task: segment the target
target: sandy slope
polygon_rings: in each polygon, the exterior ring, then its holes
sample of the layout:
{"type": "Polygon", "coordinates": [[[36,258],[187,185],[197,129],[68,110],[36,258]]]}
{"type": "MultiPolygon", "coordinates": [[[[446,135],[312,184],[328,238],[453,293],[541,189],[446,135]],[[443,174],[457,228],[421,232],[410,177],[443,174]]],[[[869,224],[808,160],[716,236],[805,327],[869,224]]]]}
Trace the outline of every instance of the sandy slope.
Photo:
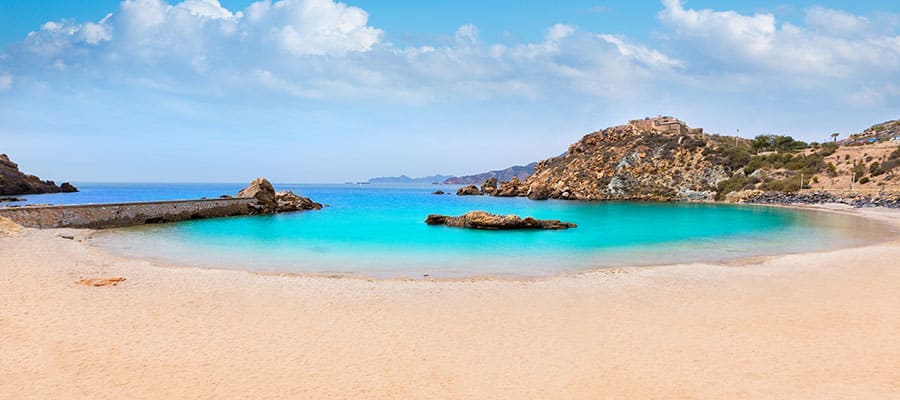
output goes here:
{"type": "MultiPolygon", "coordinates": [[[[0,237],[0,398],[544,398],[877,399],[900,398],[900,241],[832,252],[778,257],[761,263],[724,266],[692,265],[602,271],[538,280],[417,281],[340,279],[262,275],[247,272],[166,267],[112,256],[79,242],[89,231],[24,231],[0,237]],[[118,286],[86,286],[75,283],[83,278],[126,277],[118,286]]],[[[900,225],[900,211],[855,211],[900,225]]]]}

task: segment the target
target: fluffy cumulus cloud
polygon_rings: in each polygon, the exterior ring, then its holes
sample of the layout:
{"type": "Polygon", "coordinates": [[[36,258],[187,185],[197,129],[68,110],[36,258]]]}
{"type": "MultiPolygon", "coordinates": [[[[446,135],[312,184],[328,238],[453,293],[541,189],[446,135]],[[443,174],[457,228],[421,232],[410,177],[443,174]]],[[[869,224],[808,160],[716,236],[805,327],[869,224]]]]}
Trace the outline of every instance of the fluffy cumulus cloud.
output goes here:
{"type": "Polygon", "coordinates": [[[658,17],[661,27],[654,43],[640,43],[613,32],[588,32],[566,24],[551,25],[540,40],[515,44],[486,43],[475,25],[461,25],[449,41],[404,47],[391,44],[384,31],[369,24],[367,11],[332,0],[260,0],[241,10],[228,10],[216,0],[186,0],[173,4],[163,0],[124,0],[118,8],[97,22],[49,21],[8,50],[6,59],[0,59],[0,89],[10,90],[12,73],[17,79],[16,87],[53,84],[54,78],[69,84],[81,80],[90,84],[135,85],[157,90],[223,96],[264,91],[300,98],[391,98],[420,103],[438,101],[452,97],[475,98],[506,96],[535,98],[570,95],[614,99],[678,86],[707,91],[768,87],[779,88],[839,87],[848,91],[847,104],[891,103],[897,97],[891,94],[873,95],[879,81],[896,80],[900,73],[900,36],[865,17],[820,7],[808,8],[802,26],[779,21],[775,14],[759,13],[749,15],[727,10],[689,9],[679,0],[663,0],[658,17]]]}
{"type": "Polygon", "coordinates": [[[712,65],[716,71],[768,74],[775,73],[793,74],[792,78],[840,78],[870,76],[874,74],[895,76],[900,69],[900,36],[892,36],[870,25],[866,18],[840,11],[817,7],[807,9],[804,27],[784,22],[779,24],[774,14],[745,15],[732,11],[723,11],[686,9],[680,0],[664,0],[664,10],[659,13],[659,19],[669,28],[676,48],[694,53],[696,63],[712,65]]]}

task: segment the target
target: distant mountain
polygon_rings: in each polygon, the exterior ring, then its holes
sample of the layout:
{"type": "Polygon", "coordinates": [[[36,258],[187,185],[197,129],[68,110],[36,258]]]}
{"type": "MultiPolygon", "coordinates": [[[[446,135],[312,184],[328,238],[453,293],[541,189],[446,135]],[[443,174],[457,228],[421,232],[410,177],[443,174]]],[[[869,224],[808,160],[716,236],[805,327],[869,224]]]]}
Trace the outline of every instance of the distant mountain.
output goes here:
{"type": "Polygon", "coordinates": [[[404,175],[394,177],[378,177],[370,179],[367,182],[371,184],[425,184],[440,183],[454,176],[450,175],[437,175],[414,178],[404,175]]]}
{"type": "Polygon", "coordinates": [[[515,177],[521,181],[527,179],[533,173],[537,163],[533,162],[524,166],[514,166],[501,170],[495,170],[484,173],[458,177],[451,177],[443,181],[444,184],[465,185],[473,184],[478,185],[490,178],[495,177],[499,181],[507,181],[515,177]]]}

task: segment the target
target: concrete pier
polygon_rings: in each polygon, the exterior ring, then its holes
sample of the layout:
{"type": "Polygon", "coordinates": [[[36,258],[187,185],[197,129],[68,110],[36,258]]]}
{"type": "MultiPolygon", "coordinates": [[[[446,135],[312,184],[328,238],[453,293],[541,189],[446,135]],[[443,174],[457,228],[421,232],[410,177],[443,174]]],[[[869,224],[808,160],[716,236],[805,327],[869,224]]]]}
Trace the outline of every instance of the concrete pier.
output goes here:
{"type": "Polygon", "coordinates": [[[213,199],[103,204],[48,206],[28,206],[0,208],[0,217],[6,217],[22,226],[34,228],[90,228],[94,229],[122,227],[153,223],[174,222],[195,219],[258,214],[258,207],[256,198],[227,198],[225,199],[213,199]]]}

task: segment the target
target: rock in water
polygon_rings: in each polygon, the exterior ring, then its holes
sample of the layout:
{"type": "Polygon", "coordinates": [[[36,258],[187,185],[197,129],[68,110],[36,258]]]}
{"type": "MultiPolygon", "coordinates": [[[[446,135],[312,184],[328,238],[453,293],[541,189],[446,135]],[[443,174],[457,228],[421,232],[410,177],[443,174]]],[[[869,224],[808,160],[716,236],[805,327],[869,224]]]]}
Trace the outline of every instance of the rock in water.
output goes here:
{"type": "Polygon", "coordinates": [[[482,194],[491,195],[497,190],[498,179],[495,177],[490,177],[482,183],[481,190],[482,194]]]}
{"type": "Polygon", "coordinates": [[[480,195],[482,194],[480,190],[474,185],[469,185],[458,189],[457,194],[458,195],[480,195]]]}
{"type": "Polygon", "coordinates": [[[306,210],[318,210],[324,207],[322,204],[313,201],[306,197],[300,196],[290,191],[280,191],[276,193],[273,186],[267,179],[260,177],[255,180],[248,186],[240,191],[236,196],[238,198],[255,198],[259,207],[258,211],[265,213],[271,213],[288,212],[306,210]]]}
{"type": "Polygon", "coordinates": [[[251,184],[237,193],[236,198],[253,198],[257,199],[259,205],[263,210],[265,212],[275,212],[278,207],[278,203],[276,199],[276,194],[273,185],[265,178],[260,177],[251,182],[251,184]]]}
{"type": "Polygon", "coordinates": [[[50,180],[44,181],[34,175],[30,175],[20,172],[17,164],[11,161],[6,154],[0,154],[0,195],[40,194],[45,193],[74,192],[78,190],[69,183],[65,183],[60,187],[50,180]]]}
{"type": "Polygon", "coordinates": [[[322,208],[322,204],[313,201],[306,197],[300,196],[290,191],[280,191],[275,194],[277,205],[276,212],[286,212],[306,210],[318,210],[322,208]]]}
{"type": "Polygon", "coordinates": [[[511,197],[526,196],[528,187],[515,176],[508,181],[500,183],[499,188],[493,192],[493,195],[499,197],[511,197]]]}
{"type": "Polygon", "coordinates": [[[503,216],[489,213],[484,211],[470,211],[463,215],[457,217],[434,214],[429,215],[424,222],[429,225],[442,225],[454,227],[474,229],[497,230],[513,230],[534,229],[555,230],[573,228],[578,226],[574,223],[564,222],[557,220],[540,220],[529,217],[524,218],[514,215],[503,216]]]}
{"type": "Polygon", "coordinates": [[[64,193],[67,193],[78,192],[78,189],[68,182],[65,182],[60,185],[60,191],[64,193]]]}
{"type": "Polygon", "coordinates": [[[437,190],[433,192],[432,193],[432,194],[437,195],[442,195],[446,193],[441,190],[437,190]]]}

